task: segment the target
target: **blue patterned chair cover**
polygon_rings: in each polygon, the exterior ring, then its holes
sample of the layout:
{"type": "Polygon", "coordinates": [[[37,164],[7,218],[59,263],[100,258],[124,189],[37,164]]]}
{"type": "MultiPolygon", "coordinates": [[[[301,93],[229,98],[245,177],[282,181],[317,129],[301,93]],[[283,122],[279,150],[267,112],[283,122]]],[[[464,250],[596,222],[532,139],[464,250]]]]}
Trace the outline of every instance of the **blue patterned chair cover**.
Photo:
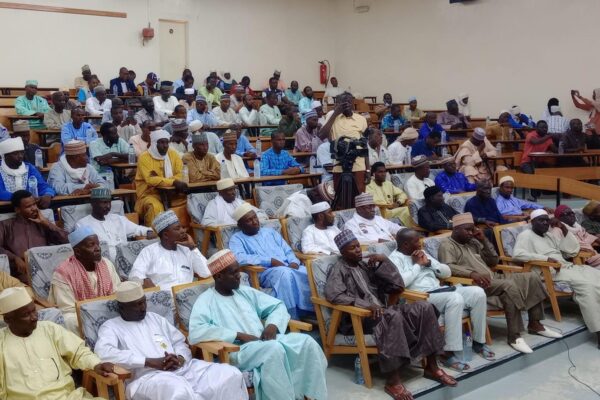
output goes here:
{"type": "Polygon", "coordinates": [[[437,260],[438,256],[439,248],[443,240],[447,240],[448,236],[443,237],[435,236],[431,236],[433,237],[428,237],[424,239],[423,244],[423,248],[425,252],[437,260]]]}
{"type": "MultiPolygon", "coordinates": [[[[313,277],[318,295],[318,297],[325,299],[325,293],[324,295],[326,281],[328,272],[338,260],[340,256],[324,256],[326,257],[321,257],[312,261],[313,277]]],[[[356,345],[355,337],[352,335],[344,335],[337,333],[333,344],[340,345],[347,345],[349,346],[356,345]]],[[[331,316],[331,310],[326,307],[319,306],[321,308],[325,322],[325,332],[328,333],[331,316]]],[[[365,342],[367,346],[375,346],[375,342],[372,335],[365,335],[365,342]]]]}
{"type": "MultiPolygon", "coordinates": [[[[60,212],[61,218],[64,224],[64,228],[69,234],[73,231],[77,222],[84,217],[92,213],[92,207],[89,203],[87,204],[73,205],[61,207],[60,212]]],[[[124,216],[124,202],[121,200],[113,200],[111,203],[111,209],[110,213],[124,216]]]]}
{"type": "Polygon", "coordinates": [[[301,240],[303,231],[309,226],[313,223],[312,217],[306,217],[300,218],[294,217],[290,217],[286,219],[286,225],[289,243],[292,249],[292,250],[302,252],[301,245],[301,240]]]}
{"type": "MultiPolygon", "coordinates": [[[[86,344],[92,349],[94,349],[98,336],[98,331],[102,324],[108,320],[118,316],[118,305],[116,299],[102,299],[95,301],[86,302],[80,305],[80,322],[86,344]]],[[[147,306],[147,311],[153,312],[166,318],[171,324],[175,324],[173,308],[173,299],[170,291],[156,291],[154,292],[146,292],[147,306]]]]}
{"type": "Polygon", "coordinates": [[[55,270],[59,265],[73,254],[73,250],[69,244],[62,245],[35,247],[27,250],[25,254],[28,259],[31,278],[31,286],[36,296],[44,299],[48,298],[52,277],[55,270]]]}
{"type": "Polygon", "coordinates": [[[393,252],[397,247],[397,245],[395,241],[389,241],[382,243],[370,244],[367,249],[367,253],[372,254],[383,254],[387,256],[393,252]]]}
{"type": "MultiPolygon", "coordinates": [[[[44,210],[40,210],[40,211],[44,217],[50,221],[50,222],[55,223],[56,221],[53,209],[42,209],[44,210]]],[[[4,213],[0,214],[0,221],[6,220],[10,219],[15,218],[16,214],[13,212],[9,213],[4,213]]]]}
{"type": "Polygon", "coordinates": [[[501,236],[503,248],[504,252],[506,256],[512,257],[514,248],[516,241],[518,235],[523,231],[530,228],[530,224],[525,224],[523,225],[515,226],[507,228],[501,230],[501,236]]]}
{"type": "Polygon", "coordinates": [[[418,210],[422,207],[424,206],[425,202],[424,200],[414,200],[410,199],[408,203],[409,212],[412,220],[415,225],[418,225],[418,210]]]}
{"type": "Polygon", "coordinates": [[[204,193],[195,193],[187,195],[187,208],[188,212],[191,217],[193,222],[200,224],[204,214],[208,202],[215,198],[219,192],[206,192],[204,193]]]}
{"type": "Polygon", "coordinates": [[[391,174],[390,178],[393,185],[403,190],[404,190],[404,186],[406,182],[414,173],[398,173],[396,174],[391,174]]]}
{"type": "Polygon", "coordinates": [[[473,197],[473,195],[450,195],[447,201],[446,201],[448,205],[454,209],[457,213],[463,213],[467,201],[473,197]]]}
{"type": "Polygon", "coordinates": [[[265,211],[270,218],[275,218],[277,210],[281,207],[285,199],[291,195],[303,189],[303,184],[286,184],[288,185],[270,186],[260,186],[255,188],[256,197],[255,199],[257,207],[265,211]]]}
{"type": "Polygon", "coordinates": [[[10,274],[10,269],[8,256],[4,254],[0,254],[0,271],[5,273],[10,274]]]}
{"type": "Polygon", "coordinates": [[[194,305],[198,297],[208,289],[214,286],[214,282],[203,282],[190,287],[177,291],[174,295],[176,306],[177,317],[182,327],[187,331],[189,331],[189,326],[190,316],[194,305]]]}
{"type": "MultiPolygon", "coordinates": [[[[334,212],[335,216],[334,225],[338,227],[338,228],[343,231],[345,223],[353,217],[355,213],[355,209],[354,208],[350,209],[340,210],[334,212]]],[[[375,214],[381,216],[380,208],[376,207],[375,214]]],[[[391,219],[392,222],[396,222],[402,225],[397,219],[391,219]]]]}
{"type": "Polygon", "coordinates": [[[129,241],[125,243],[117,245],[116,250],[116,254],[115,267],[117,272],[122,279],[127,279],[127,278],[135,260],[142,250],[149,245],[158,241],[158,239],[153,239],[151,240],[147,240],[129,241]]]}

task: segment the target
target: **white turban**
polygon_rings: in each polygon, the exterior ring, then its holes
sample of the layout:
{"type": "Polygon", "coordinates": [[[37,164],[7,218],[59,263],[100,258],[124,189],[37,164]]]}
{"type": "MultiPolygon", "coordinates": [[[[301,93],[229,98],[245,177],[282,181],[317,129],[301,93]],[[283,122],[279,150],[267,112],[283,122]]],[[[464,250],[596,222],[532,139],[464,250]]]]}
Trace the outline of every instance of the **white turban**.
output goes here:
{"type": "Polygon", "coordinates": [[[161,129],[154,131],[150,134],[151,141],[151,145],[148,151],[152,157],[157,160],[164,160],[164,178],[171,178],[173,175],[171,162],[167,151],[166,155],[161,155],[158,151],[157,146],[157,142],[162,139],[170,139],[171,135],[166,131],[161,129]]]}
{"type": "Polygon", "coordinates": [[[198,120],[193,120],[195,121],[190,122],[188,126],[189,132],[192,133],[193,133],[201,129],[203,126],[202,122],[198,120]]]}
{"type": "Polygon", "coordinates": [[[0,155],[3,156],[10,153],[18,151],[24,151],[24,145],[21,137],[14,138],[10,138],[0,142],[0,155]]]}
{"type": "Polygon", "coordinates": [[[535,209],[530,215],[531,220],[532,220],[538,217],[546,215],[547,217],[548,215],[548,213],[543,209],[535,209]]]}

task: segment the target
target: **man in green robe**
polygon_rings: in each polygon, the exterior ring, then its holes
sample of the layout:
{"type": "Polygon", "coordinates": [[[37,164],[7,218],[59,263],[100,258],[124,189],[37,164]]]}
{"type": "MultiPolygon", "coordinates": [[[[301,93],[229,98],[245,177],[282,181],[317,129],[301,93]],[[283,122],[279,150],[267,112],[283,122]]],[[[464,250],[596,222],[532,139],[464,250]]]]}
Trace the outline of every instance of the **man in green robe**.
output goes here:
{"type": "Polygon", "coordinates": [[[20,115],[35,116],[40,118],[38,119],[33,119],[29,121],[30,128],[33,130],[38,129],[45,129],[45,125],[43,123],[44,114],[50,110],[48,103],[43,97],[37,95],[38,80],[27,80],[25,84],[25,95],[18,96],[15,101],[15,109],[17,114],[20,115]]]}

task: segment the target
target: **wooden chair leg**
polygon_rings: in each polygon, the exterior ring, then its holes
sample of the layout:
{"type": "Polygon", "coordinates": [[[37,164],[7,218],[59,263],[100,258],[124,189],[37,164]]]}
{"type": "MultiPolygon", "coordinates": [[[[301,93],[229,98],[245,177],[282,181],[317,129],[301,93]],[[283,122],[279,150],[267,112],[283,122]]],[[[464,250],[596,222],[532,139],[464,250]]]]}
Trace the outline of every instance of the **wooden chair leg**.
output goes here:
{"type": "Polygon", "coordinates": [[[210,231],[203,231],[202,250],[202,254],[203,254],[207,255],[210,242],[210,240],[212,235],[210,231]]]}
{"type": "Polygon", "coordinates": [[[104,383],[100,382],[96,382],[96,386],[98,391],[98,397],[100,397],[106,399],[110,399],[109,395],[108,386],[104,383]]]}
{"type": "Polygon", "coordinates": [[[342,315],[341,311],[337,310],[333,310],[332,315],[330,320],[329,329],[327,334],[326,343],[324,343],[325,356],[329,360],[333,348],[335,344],[335,339],[341,320],[342,315]]]}
{"type": "Polygon", "coordinates": [[[372,388],[373,385],[368,356],[362,324],[362,318],[356,315],[351,315],[351,318],[357,346],[361,364],[364,381],[367,388],[372,388]]]}
{"type": "Polygon", "coordinates": [[[486,344],[489,346],[493,345],[492,344],[492,339],[491,334],[489,328],[489,326],[486,322],[486,344]]]}
{"type": "Polygon", "coordinates": [[[561,313],[559,308],[557,296],[555,291],[554,286],[552,275],[548,268],[543,268],[543,275],[546,286],[549,296],[549,300],[551,304],[554,315],[555,321],[560,322],[561,320],[561,313]]]}
{"type": "Polygon", "coordinates": [[[119,380],[118,384],[114,387],[113,386],[113,390],[115,395],[115,400],[126,400],[125,390],[125,386],[123,380],[119,380]]]}

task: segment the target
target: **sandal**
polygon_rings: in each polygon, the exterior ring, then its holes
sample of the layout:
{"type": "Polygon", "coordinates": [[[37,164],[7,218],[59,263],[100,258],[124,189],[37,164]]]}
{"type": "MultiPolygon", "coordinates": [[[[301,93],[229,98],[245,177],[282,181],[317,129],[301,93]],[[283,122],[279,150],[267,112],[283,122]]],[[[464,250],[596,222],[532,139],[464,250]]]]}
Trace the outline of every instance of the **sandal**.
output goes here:
{"type": "Polygon", "coordinates": [[[447,358],[440,357],[443,365],[447,368],[460,373],[468,371],[470,368],[469,364],[463,362],[456,356],[454,355],[447,358]]]}
{"type": "Polygon", "coordinates": [[[430,379],[438,382],[442,384],[442,385],[454,387],[457,386],[457,381],[445,372],[440,368],[439,368],[433,373],[426,370],[423,374],[424,378],[430,379]]]}
{"type": "Polygon", "coordinates": [[[383,390],[395,400],[414,400],[412,394],[408,391],[404,385],[400,384],[397,384],[392,386],[386,385],[383,390]]]}
{"type": "Polygon", "coordinates": [[[476,353],[480,356],[486,360],[491,361],[496,361],[495,354],[491,349],[490,347],[485,344],[484,343],[480,350],[476,353]]]}

